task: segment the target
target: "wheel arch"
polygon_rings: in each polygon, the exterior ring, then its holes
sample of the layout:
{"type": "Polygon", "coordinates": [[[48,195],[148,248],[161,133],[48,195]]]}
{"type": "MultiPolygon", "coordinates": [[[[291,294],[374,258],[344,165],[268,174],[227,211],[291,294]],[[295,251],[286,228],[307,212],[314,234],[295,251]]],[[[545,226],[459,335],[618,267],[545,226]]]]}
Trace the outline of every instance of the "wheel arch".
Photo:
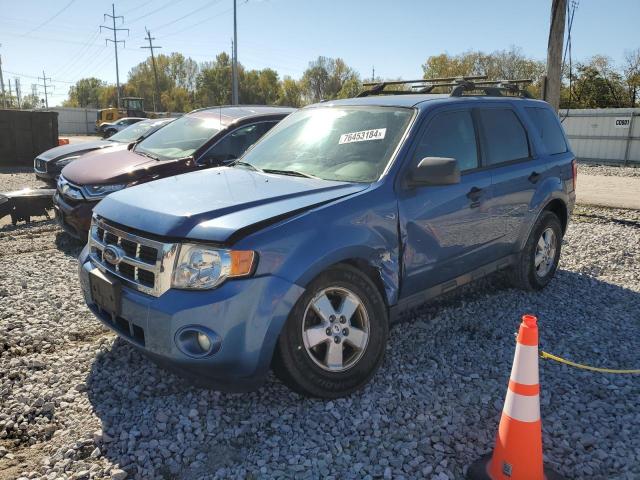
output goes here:
{"type": "Polygon", "coordinates": [[[562,227],[562,233],[565,234],[568,225],[568,221],[569,215],[567,206],[565,202],[559,198],[554,198],[547,203],[541,211],[540,215],[545,211],[549,211],[555,214],[559,219],[561,223],[562,227]]]}

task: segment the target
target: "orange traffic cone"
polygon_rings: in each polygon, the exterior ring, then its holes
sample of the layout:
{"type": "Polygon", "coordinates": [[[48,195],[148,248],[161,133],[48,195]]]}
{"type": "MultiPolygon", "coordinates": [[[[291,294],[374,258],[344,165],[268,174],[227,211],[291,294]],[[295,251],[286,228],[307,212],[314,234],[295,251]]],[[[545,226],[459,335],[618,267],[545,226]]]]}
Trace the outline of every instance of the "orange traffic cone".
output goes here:
{"type": "Polygon", "coordinates": [[[471,480],[553,480],[563,480],[562,476],[543,467],[542,440],[539,393],[540,393],[538,370],[538,337],[537,318],[532,315],[524,315],[519,330],[513,365],[503,410],[497,434],[493,455],[487,455],[470,466],[466,477],[471,480]]]}

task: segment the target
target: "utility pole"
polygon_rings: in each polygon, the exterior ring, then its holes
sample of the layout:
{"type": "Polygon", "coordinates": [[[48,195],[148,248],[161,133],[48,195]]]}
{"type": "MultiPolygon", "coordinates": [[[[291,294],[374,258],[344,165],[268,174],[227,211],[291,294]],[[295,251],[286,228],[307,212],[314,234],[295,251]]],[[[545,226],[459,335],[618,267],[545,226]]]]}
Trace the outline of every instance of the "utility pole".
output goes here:
{"type": "Polygon", "coordinates": [[[51,82],[51,78],[46,77],[44,70],[43,71],[43,77],[38,77],[38,80],[42,80],[44,84],[38,84],[44,88],[45,101],[45,105],[48,110],[48,97],[47,84],[47,80],[51,82]]]}
{"type": "Polygon", "coordinates": [[[113,32],[113,39],[105,39],[106,45],[110,41],[114,43],[115,56],[116,70],[117,92],[117,108],[120,108],[120,86],[119,77],[118,54],[118,42],[125,44],[125,40],[117,40],[117,31],[127,31],[127,36],[129,33],[129,28],[116,28],[116,19],[118,18],[122,19],[122,23],[124,23],[124,16],[115,16],[115,7],[112,3],[112,14],[104,14],[103,22],[104,20],[105,22],[107,17],[111,18],[113,23],[113,27],[110,27],[102,25],[100,27],[100,31],[104,28],[113,32]]]}
{"type": "Polygon", "coordinates": [[[154,74],[155,86],[155,93],[152,97],[152,100],[154,112],[156,111],[156,103],[155,98],[157,94],[158,99],[158,103],[161,111],[161,100],[159,91],[157,70],[156,65],[154,53],[154,48],[158,49],[163,47],[153,45],[152,41],[155,40],[155,37],[151,37],[150,31],[145,27],[147,34],[146,38],[149,42],[149,46],[145,46],[139,47],[145,49],[150,49],[154,74]]]}
{"type": "MultiPolygon", "coordinates": [[[[3,108],[6,108],[6,103],[5,90],[3,78],[2,69],[2,58],[0,54],[0,85],[2,97],[2,104],[3,108]]],[[[2,46],[0,43],[0,47],[2,46]]]]}
{"type": "Polygon", "coordinates": [[[371,81],[374,82],[375,80],[375,66],[372,66],[372,74],[371,81]]]}
{"type": "Polygon", "coordinates": [[[238,77],[237,54],[237,0],[233,0],[233,17],[234,37],[233,41],[232,62],[232,104],[237,106],[239,102],[238,85],[238,77]]]}
{"type": "Polygon", "coordinates": [[[16,94],[18,109],[21,109],[21,89],[20,80],[17,76],[14,79],[15,82],[16,94]]]}
{"type": "Polygon", "coordinates": [[[8,79],[9,100],[9,108],[13,108],[13,97],[11,85],[11,79],[8,79]]]}
{"type": "Polygon", "coordinates": [[[549,32],[546,75],[543,79],[543,99],[549,103],[557,112],[559,108],[562,71],[562,63],[565,23],[566,12],[567,8],[566,4],[566,0],[552,0],[550,28],[549,32]]]}

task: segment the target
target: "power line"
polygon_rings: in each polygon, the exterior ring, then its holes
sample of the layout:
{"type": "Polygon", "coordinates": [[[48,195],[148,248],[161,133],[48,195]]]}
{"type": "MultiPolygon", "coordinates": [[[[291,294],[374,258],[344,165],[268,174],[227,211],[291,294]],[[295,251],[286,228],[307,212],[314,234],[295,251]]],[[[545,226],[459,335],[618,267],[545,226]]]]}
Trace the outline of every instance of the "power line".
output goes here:
{"type": "Polygon", "coordinates": [[[129,34],[129,28],[116,28],[116,19],[118,18],[122,19],[122,23],[124,23],[124,16],[115,16],[115,6],[116,5],[112,4],[112,14],[104,14],[104,21],[108,17],[112,19],[113,23],[113,27],[109,27],[101,25],[100,30],[103,28],[113,31],[113,40],[109,39],[104,39],[107,44],[110,40],[114,44],[115,56],[116,70],[117,92],[117,108],[121,107],[120,106],[120,86],[119,77],[118,54],[118,42],[125,44],[124,40],[117,40],[117,31],[127,31],[127,34],[129,34]]]}
{"type": "MultiPolygon", "coordinates": [[[[205,18],[193,24],[189,25],[184,28],[177,31],[171,32],[167,34],[161,35],[161,38],[178,35],[184,32],[202,24],[208,22],[213,19],[227,14],[233,11],[233,7],[230,8],[223,11],[213,15],[205,18]]],[[[241,6],[249,2],[246,0],[239,5],[241,6]]]]}
{"type": "Polygon", "coordinates": [[[65,10],[73,4],[75,0],[70,0],[63,8],[43,22],[31,30],[19,36],[25,36],[30,34],[38,30],[52,21],[65,11],[65,10]]]}
{"type": "Polygon", "coordinates": [[[222,0],[218,0],[213,2],[208,2],[204,5],[182,16],[164,24],[155,27],[155,30],[159,30],[167,26],[172,25],[186,18],[195,14],[220,2],[222,0]]]}
{"type": "Polygon", "coordinates": [[[155,92],[153,96],[152,94],[152,98],[154,113],[156,110],[156,104],[155,97],[158,96],[158,105],[160,106],[160,110],[162,110],[161,105],[161,100],[158,87],[158,78],[156,65],[154,53],[154,48],[158,49],[163,47],[153,45],[152,41],[155,40],[155,37],[151,37],[150,31],[145,27],[147,34],[146,40],[149,42],[149,46],[141,46],[140,48],[146,49],[150,49],[154,74],[155,86],[155,92]]]}
{"type": "Polygon", "coordinates": [[[158,8],[150,12],[138,17],[134,18],[134,19],[129,21],[129,24],[132,24],[142,19],[152,15],[172,5],[174,5],[178,3],[183,0],[170,0],[170,1],[164,4],[158,8]]]}

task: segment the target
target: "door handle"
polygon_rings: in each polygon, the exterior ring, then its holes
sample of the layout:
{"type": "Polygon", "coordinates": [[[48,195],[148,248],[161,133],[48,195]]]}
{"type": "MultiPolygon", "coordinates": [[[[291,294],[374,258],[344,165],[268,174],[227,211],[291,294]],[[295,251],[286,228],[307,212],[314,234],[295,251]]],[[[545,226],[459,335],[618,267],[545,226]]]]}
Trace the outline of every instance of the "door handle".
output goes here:
{"type": "Polygon", "coordinates": [[[530,182],[535,184],[539,179],[541,175],[541,174],[535,171],[529,175],[528,179],[530,182]]]}

